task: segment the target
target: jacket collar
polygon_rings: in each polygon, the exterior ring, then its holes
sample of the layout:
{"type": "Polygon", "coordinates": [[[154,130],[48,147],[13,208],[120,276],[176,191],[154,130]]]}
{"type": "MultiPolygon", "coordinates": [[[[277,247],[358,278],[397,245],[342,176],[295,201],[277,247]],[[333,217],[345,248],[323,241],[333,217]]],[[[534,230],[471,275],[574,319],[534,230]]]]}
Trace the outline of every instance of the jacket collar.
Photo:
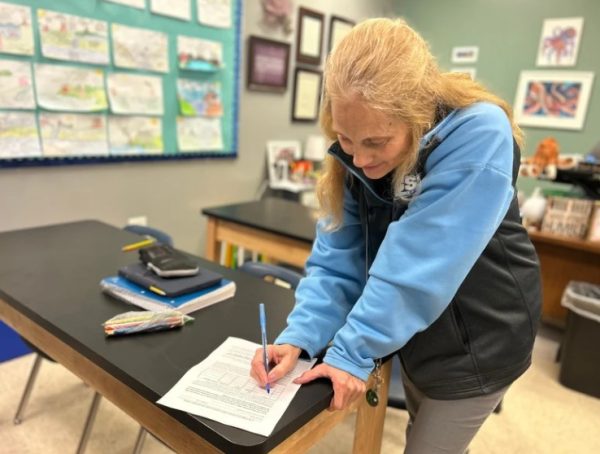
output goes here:
{"type": "Polygon", "coordinates": [[[353,163],[352,157],[344,152],[337,140],[329,147],[328,153],[339,161],[354,177],[358,179],[369,192],[378,200],[384,203],[392,205],[392,201],[381,197],[376,189],[376,185],[374,180],[368,178],[364,173],[362,169],[356,167],[353,163]]]}

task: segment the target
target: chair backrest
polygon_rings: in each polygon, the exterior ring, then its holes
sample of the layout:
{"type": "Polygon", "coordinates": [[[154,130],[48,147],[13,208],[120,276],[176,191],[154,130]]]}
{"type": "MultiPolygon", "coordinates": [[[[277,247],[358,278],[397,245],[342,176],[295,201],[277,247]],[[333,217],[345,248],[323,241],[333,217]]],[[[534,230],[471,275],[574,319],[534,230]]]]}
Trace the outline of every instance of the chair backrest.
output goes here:
{"type": "Polygon", "coordinates": [[[303,276],[302,274],[281,266],[259,262],[248,261],[238,268],[240,270],[261,278],[267,280],[271,278],[274,282],[281,281],[288,284],[290,288],[295,289],[303,276]]]}
{"type": "Polygon", "coordinates": [[[152,227],[137,225],[126,225],[123,229],[127,231],[141,235],[148,236],[153,238],[160,243],[165,244],[169,246],[173,246],[173,240],[171,236],[164,232],[158,229],[152,227]]]}

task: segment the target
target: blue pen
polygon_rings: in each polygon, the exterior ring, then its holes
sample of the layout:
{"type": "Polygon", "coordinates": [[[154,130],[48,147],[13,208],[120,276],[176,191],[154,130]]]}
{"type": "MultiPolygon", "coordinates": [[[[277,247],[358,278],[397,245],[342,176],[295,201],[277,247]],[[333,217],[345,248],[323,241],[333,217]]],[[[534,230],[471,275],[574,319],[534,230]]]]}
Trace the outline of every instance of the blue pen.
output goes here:
{"type": "MultiPolygon", "coordinates": [[[[259,303],[259,316],[261,332],[263,352],[263,359],[266,373],[269,373],[267,349],[266,323],[265,307],[263,303],[259,303]]],[[[270,387],[269,383],[266,383],[266,389],[267,393],[270,393],[270,387]]]]}

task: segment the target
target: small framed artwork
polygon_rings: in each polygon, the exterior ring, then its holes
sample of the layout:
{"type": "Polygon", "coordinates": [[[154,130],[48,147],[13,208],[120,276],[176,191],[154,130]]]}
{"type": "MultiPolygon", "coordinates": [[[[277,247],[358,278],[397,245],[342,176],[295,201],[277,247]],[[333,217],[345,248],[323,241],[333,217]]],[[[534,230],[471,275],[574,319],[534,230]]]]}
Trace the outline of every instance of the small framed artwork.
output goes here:
{"type": "Polygon", "coordinates": [[[583,27],[583,17],[576,17],[574,18],[552,19],[546,19],[544,22],[540,39],[536,64],[538,66],[547,66],[562,67],[575,66],[577,58],[583,27]]]}
{"type": "Polygon", "coordinates": [[[296,67],[294,79],[294,89],[292,107],[292,121],[301,122],[314,122],[318,119],[320,101],[322,77],[321,71],[296,67]]]}
{"type": "Polygon", "coordinates": [[[453,72],[466,74],[473,80],[475,80],[476,76],[476,68],[474,67],[454,67],[450,69],[450,72],[453,72]]]}
{"type": "Polygon", "coordinates": [[[514,106],[515,119],[519,125],[550,128],[579,130],[583,128],[594,77],[594,72],[556,71],[521,71],[514,106]]]}
{"type": "Polygon", "coordinates": [[[282,93],[287,91],[290,48],[290,44],[254,36],[250,36],[248,40],[248,57],[247,80],[247,88],[250,90],[276,92],[282,93]]]}
{"type": "Polygon", "coordinates": [[[299,141],[267,141],[267,158],[269,185],[272,189],[281,189],[291,185],[291,174],[290,170],[293,163],[301,158],[301,145],[299,141]]]}
{"type": "Polygon", "coordinates": [[[316,11],[301,7],[300,6],[298,16],[296,52],[296,59],[298,62],[310,64],[317,66],[321,64],[324,23],[324,15],[316,11]]]}
{"type": "Polygon", "coordinates": [[[451,63],[476,63],[478,58],[479,46],[465,46],[463,47],[453,47],[452,50],[451,63]]]}
{"type": "Polygon", "coordinates": [[[356,24],[352,21],[341,17],[332,15],[330,19],[330,25],[329,30],[330,30],[328,47],[328,51],[331,52],[334,47],[341,41],[356,24]]]}

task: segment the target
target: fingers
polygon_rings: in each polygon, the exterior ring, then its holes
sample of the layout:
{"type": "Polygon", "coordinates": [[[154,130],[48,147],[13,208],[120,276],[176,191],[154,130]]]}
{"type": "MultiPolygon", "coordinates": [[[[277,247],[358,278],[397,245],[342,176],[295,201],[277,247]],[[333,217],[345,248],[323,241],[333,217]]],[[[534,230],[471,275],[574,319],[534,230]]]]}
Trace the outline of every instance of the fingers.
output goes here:
{"type": "MultiPolygon", "coordinates": [[[[261,387],[265,387],[267,382],[267,375],[264,364],[263,353],[263,348],[257,349],[251,362],[251,368],[250,373],[251,377],[257,381],[261,387]]],[[[267,350],[268,353],[268,347],[267,350]]]]}
{"type": "Polygon", "coordinates": [[[305,372],[295,379],[294,378],[294,383],[299,384],[304,384],[310,382],[317,378],[322,378],[324,377],[331,378],[326,368],[330,366],[324,364],[320,364],[315,367],[305,372]]]}
{"type": "Polygon", "coordinates": [[[329,410],[342,410],[347,408],[358,398],[363,395],[366,390],[366,386],[365,382],[344,371],[323,363],[297,377],[293,383],[302,384],[307,383],[317,378],[325,377],[330,379],[332,383],[334,391],[334,396],[331,401],[329,410]]]}
{"type": "Polygon", "coordinates": [[[342,376],[340,380],[333,381],[334,392],[334,396],[331,400],[329,410],[343,410],[347,408],[358,398],[365,394],[366,388],[365,382],[347,373],[343,372],[347,377],[342,376]]]}
{"type": "Polygon", "coordinates": [[[281,378],[294,368],[301,349],[288,345],[267,345],[267,356],[269,364],[275,364],[267,375],[264,362],[263,351],[262,347],[257,349],[251,362],[251,366],[250,375],[258,382],[260,386],[265,387],[267,383],[272,384],[281,378]]]}

